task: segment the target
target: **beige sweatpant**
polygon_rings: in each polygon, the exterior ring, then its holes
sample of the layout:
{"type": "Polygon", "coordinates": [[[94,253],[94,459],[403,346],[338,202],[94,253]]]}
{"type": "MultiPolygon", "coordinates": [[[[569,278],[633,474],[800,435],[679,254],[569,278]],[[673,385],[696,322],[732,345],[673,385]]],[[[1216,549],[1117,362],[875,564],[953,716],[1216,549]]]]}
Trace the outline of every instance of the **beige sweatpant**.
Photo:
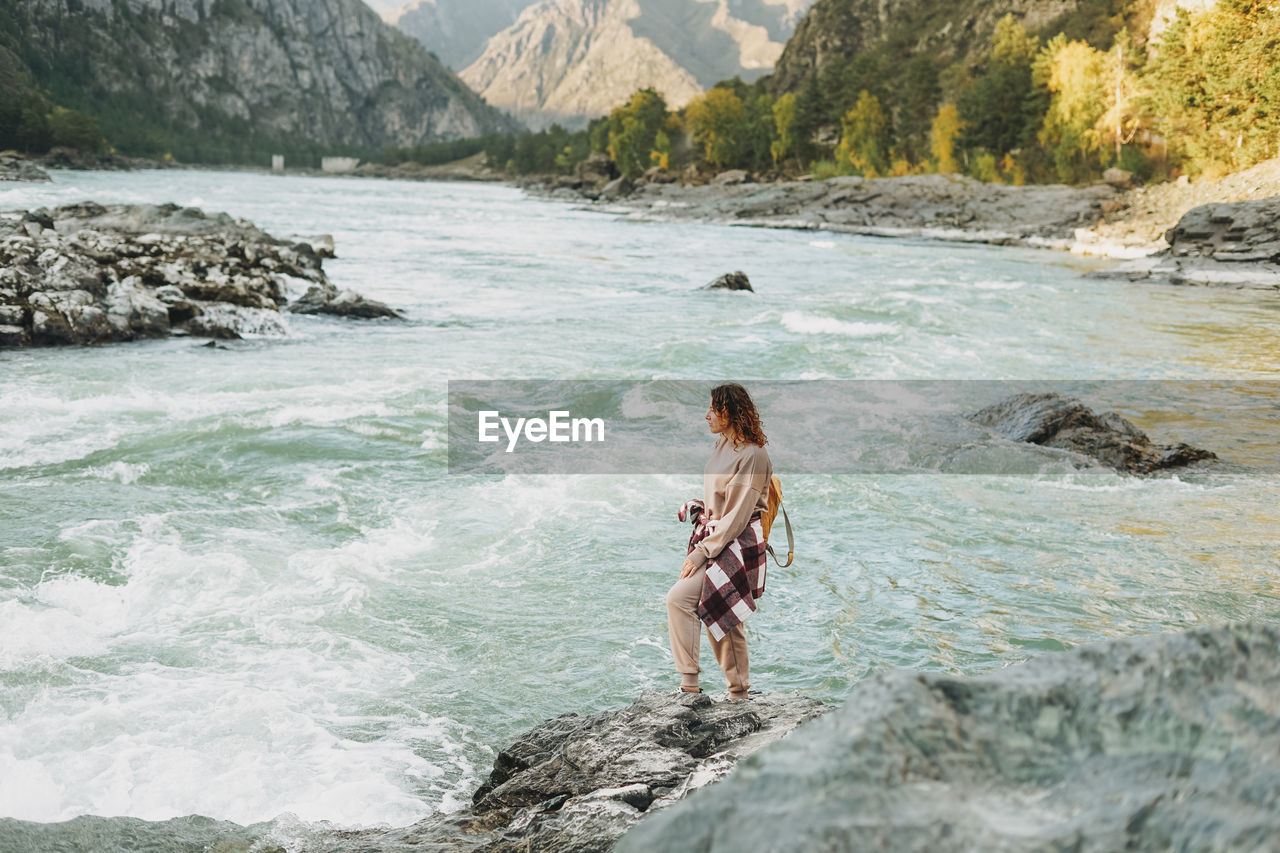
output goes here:
{"type": "MultiPolygon", "coordinates": [[[[704,566],[688,577],[675,581],[666,597],[670,640],[677,671],[682,674],[682,683],[686,686],[696,686],[700,670],[699,662],[700,640],[703,624],[695,612],[700,598],[706,570],[704,566]]],[[[720,640],[714,640],[708,629],[707,634],[717,661],[725,675],[731,699],[745,699],[749,688],[749,664],[744,627],[740,622],[720,640]]]]}

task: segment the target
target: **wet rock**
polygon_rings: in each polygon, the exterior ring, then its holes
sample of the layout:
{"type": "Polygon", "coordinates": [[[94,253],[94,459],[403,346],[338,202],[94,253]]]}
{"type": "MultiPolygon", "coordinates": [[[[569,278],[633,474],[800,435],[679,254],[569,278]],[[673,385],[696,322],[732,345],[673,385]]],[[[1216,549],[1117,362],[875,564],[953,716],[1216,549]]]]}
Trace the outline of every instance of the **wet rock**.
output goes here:
{"type": "Polygon", "coordinates": [[[971,416],[973,420],[996,431],[1008,439],[1071,451],[1090,457],[1107,466],[1123,473],[1144,474],[1218,458],[1212,452],[1183,444],[1156,445],[1130,421],[1113,412],[1098,414],[1073,397],[1052,393],[1039,394],[1019,394],[982,409],[971,416]]]}
{"type": "Polygon", "coordinates": [[[757,694],[748,702],[714,701],[708,695],[650,691],[628,707],[589,716],[566,714],[537,725],[499,753],[488,780],[474,793],[473,808],[392,831],[351,833],[332,853],[412,851],[558,851],[606,851],[641,816],[680,801],[691,792],[723,777],[738,761],[830,709],[821,703],[804,697],[757,694]]]}
{"type": "Polygon", "coordinates": [[[291,312],[303,314],[322,314],[369,319],[388,318],[403,318],[400,313],[381,302],[365,298],[354,291],[348,289],[332,293],[322,287],[313,286],[289,307],[291,312]]]}
{"type": "Polygon", "coordinates": [[[84,290],[68,290],[32,293],[27,300],[31,310],[30,342],[38,345],[61,344],[91,344],[109,339],[110,329],[105,311],[98,307],[96,295],[84,290]]]}
{"type": "Polygon", "coordinates": [[[331,259],[336,257],[335,246],[332,235],[324,234],[301,242],[293,247],[298,250],[307,249],[320,258],[331,259]]]}
{"type": "Polygon", "coordinates": [[[708,290],[754,291],[746,274],[741,271],[735,271],[720,276],[706,285],[701,289],[708,290]]]}
{"type": "Polygon", "coordinates": [[[0,181],[31,182],[51,182],[51,177],[35,164],[25,158],[12,154],[0,154],[0,181]]]}
{"type": "Polygon", "coordinates": [[[170,332],[170,307],[156,296],[153,289],[144,287],[138,277],[129,277],[110,285],[105,303],[108,323],[111,328],[112,337],[116,340],[126,340],[145,337],[164,337],[170,332]]]}
{"type": "Polygon", "coordinates": [[[1280,633],[1273,624],[1242,624],[1108,642],[1052,654],[981,676],[964,678],[941,673],[894,672],[873,676],[855,687],[842,707],[761,753],[724,781],[635,826],[614,849],[619,853],[661,850],[736,850],[747,851],[886,850],[907,853],[995,850],[1017,853],[1063,850],[1097,853],[1125,850],[1264,850],[1280,834],[1280,654],[1280,633]]]}
{"type": "Polygon", "coordinates": [[[20,325],[12,325],[6,324],[0,326],[0,347],[15,347],[22,346],[29,342],[27,329],[20,325]]]}

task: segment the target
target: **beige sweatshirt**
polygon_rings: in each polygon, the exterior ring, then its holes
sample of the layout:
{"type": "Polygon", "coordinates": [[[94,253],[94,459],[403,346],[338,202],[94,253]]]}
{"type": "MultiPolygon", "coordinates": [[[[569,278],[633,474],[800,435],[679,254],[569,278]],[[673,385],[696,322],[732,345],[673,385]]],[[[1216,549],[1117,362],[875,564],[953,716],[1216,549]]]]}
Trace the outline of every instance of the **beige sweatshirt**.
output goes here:
{"type": "Polygon", "coordinates": [[[731,441],[722,434],[704,470],[704,502],[712,532],[694,547],[688,557],[700,567],[738,537],[748,524],[753,513],[767,509],[768,487],[772,473],[771,461],[765,448],[746,442],[735,450],[731,441]]]}

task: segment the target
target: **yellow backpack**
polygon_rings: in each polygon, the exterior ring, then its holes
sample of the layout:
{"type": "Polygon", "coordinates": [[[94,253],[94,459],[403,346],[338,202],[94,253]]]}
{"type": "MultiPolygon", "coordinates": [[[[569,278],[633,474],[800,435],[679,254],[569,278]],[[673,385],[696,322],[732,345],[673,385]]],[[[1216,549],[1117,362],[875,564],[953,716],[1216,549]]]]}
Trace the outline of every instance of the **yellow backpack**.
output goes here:
{"type": "Polygon", "coordinates": [[[782,493],[780,481],[777,476],[772,476],[770,481],[767,499],[767,509],[761,513],[761,522],[767,553],[773,556],[775,563],[782,567],[787,567],[792,563],[794,555],[794,543],[792,529],[785,508],[782,504],[782,493]],[[779,510],[782,512],[788,541],[788,558],[786,563],[780,563],[771,545],[767,545],[770,532],[779,510]]]}

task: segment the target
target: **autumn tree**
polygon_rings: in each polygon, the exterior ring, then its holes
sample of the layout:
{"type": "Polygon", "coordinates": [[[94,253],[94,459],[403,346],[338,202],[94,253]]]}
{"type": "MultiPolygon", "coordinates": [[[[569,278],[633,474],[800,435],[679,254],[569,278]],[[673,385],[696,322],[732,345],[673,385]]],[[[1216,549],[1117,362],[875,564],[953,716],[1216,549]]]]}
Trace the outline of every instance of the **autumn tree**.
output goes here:
{"type": "Polygon", "coordinates": [[[841,119],[842,136],[836,152],[836,161],[842,172],[848,170],[870,177],[882,176],[888,171],[887,163],[890,135],[890,128],[888,118],[877,97],[864,90],[860,94],[856,103],[841,119]]]}
{"type": "Polygon", "coordinates": [[[792,93],[786,93],[775,101],[771,110],[775,127],[775,137],[770,146],[770,152],[775,166],[781,165],[794,150],[794,141],[793,130],[795,122],[797,107],[797,97],[792,93]]]}
{"type": "Polygon", "coordinates": [[[665,99],[654,89],[650,87],[636,91],[625,105],[613,108],[609,116],[607,134],[607,151],[621,174],[628,177],[636,177],[649,168],[658,132],[662,129],[667,116],[665,99]]]}
{"type": "Polygon", "coordinates": [[[956,143],[963,126],[956,105],[951,102],[941,106],[931,123],[930,134],[930,145],[934,168],[939,173],[948,174],[958,172],[959,167],[955,154],[956,143]]]}
{"type": "Polygon", "coordinates": [[[1050,94],[1050,101],[1038,139],[1049,155],[1059,179],[1065,182],[1079,182],[1098,172],[1101,165],[1102,138],[1098,128],[1106,112],[1105,93],[1105,63],[1103,54],[1082,41],[1068,41],[1060,35],[1047,45],[1037,58],[1034,75],[1050,94]]]}
{"type": "Polygon", "coordinates": [[[685,121],[695,142],[701,148],[704,160],[714,168],[723,168],[734,162],[739,153],[746,110],[740,98],[732,90],[716,87],[690,102],[685,109],[685,121]]]}

